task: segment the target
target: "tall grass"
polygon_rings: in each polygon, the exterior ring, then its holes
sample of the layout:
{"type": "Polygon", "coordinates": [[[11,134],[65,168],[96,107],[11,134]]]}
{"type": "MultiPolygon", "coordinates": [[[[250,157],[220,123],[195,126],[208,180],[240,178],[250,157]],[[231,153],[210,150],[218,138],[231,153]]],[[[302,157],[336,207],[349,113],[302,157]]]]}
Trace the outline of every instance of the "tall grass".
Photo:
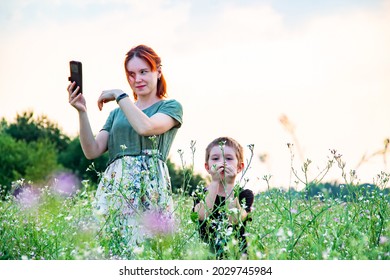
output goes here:
{"type": "MultiPolygon", "coordinates": [[[[311,180],[308,175],[311,162],[307,160],[300,169],[295,169],[292,155],[291,173],[292,180],[299,180],[305,184],[303,191],[297,192],[293,188],[279,189],[269,185],[268,191],[257,194],[251,214],[251,221],[247,226],[248,254],[244,257],[237,248],[237,240],[233,237],[226,241],[227,259],[306,260],[339,259],[339,260],[390,259],[389,193],[386,189],[390,175],[383,171],[374,178],[376,189],[356,183],[357,174],[346,172],[340,156],[333,150],[332,156],[318,175],[311,180]],[[317,185],[324,179],[327,172],[333,167],[340,168],[342,176],[339,188],[346,191],[339,196],[333,196],[325,190],[314,196],[309,195],[312,187],[317,185]]],[[[94,189],[86,180],[76,189],[58,191],[58,180],[51,181],[46,187],[36,188],[22,180],[15,182],[13,188],[23,190],[19,195],[8,195],[0,204],[0,259],[40,259],[59,260],[82,259],[131,259],[154,260],[193,259],[215,259],[216,257],[201,240],[197,229],[198,223],[192,212],[193,199],[186,194],[189,180],[188,174],[183,172],[183,189],[174,195],[175,211],[175,226],[173,232],[157,232],[136,247],[130,247],[122,241],[121,232],[108,219],[106,224],[110,229],[109,234],[101,235],[101,225],[97,220],[93,209],[94,189]]],[[[195,143],[191,143],[191,152],[195,154],[195,143]]],[[[269,176],[264,176],[264,180],[269,184],[269,176]]]]}

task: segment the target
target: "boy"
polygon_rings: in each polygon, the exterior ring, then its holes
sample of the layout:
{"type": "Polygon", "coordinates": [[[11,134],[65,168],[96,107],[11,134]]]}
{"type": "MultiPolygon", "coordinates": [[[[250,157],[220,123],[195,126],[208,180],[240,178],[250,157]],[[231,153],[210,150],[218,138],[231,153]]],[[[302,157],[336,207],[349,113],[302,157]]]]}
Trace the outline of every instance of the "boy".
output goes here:
{"type": "Polygon", "coordinates": [[[206,149],[205,168],[211,176],[211,182],[206,188],[205,195],[196,196],[193,211],[198,214],[200,235],[203,240],[208,243],[218,259],[226,257],[226,253],[223,249],[232,238],[237,239],[240,252],[246,253],[247,248],[247,244],[245,236],[245,229],[246,223],[249,219],[248,214],[251,210],[254,199],[254,193],[250,190],[244,190],[235,185],[236,176],[244,169],[243,149],[241,145],[235,140],[229,137],[219,137],[210,143],[206,149]]]}

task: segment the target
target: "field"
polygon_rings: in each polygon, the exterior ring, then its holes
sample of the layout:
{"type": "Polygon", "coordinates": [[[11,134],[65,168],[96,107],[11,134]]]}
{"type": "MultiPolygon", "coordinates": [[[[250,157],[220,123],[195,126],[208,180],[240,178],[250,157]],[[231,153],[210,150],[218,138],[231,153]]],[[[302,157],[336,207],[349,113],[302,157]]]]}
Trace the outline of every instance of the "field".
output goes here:
{"type": "MultiPolygon", "coordinates": [[[[17,196],[9,196],[0,204],[0,259],[43,259],[47,260],[100,259],[183,260],[193,259],[198,260],[215,259],[215,256],[199,238],[196,221],[191,220],[192,198],[181,193],[175,195],[175,223],[170,231],[160,228],[140,246],[130,248],[124,244],[119,229],[112,225],[105,225],[110,229],[103,235],[92,206],[94,195],[93,188],[83,181],[83,187],[75,192],[69,192],[65,189],[59,189],[59,182],[55,181],[50,185],[37,191],[21,180],[17,184],[24,187],[24,192],[17,196]]],[[[327,259],[350,260],[390,260],[389,194],[382,187],[370,188],[362,186],[352,188],[348,185],[341,185],[340,188],[351,188],[350,194],[332,198],[326,191],[308,197],[308,191],[298,192],[271,189],[256,196],[250,222],[247,229],[247,238],[249,245],[248,254],[244,255],[239,252],[236,239],[226,230],[227,259],[304,260],[320,260],[327,259]]],[[[382,182],[387,183],[388,177],[382,177],[382,182]]]]}

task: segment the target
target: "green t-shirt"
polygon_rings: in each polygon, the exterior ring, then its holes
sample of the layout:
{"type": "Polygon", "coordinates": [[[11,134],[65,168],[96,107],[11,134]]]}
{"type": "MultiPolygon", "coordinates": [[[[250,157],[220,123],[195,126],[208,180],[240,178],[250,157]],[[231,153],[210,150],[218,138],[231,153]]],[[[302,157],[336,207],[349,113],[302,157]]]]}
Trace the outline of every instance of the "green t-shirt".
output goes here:
{"type": "Polygon", "coordinates": [[[156,143],[157,147],[153,147],[153,143],[148,136],[140,136],[131,126],[121,108],[117,108],[110,112],[110,114],[102,130],[109,132],[108,148],[109,156],[109,163],[124,155],[134,156],[141,155],[141,151],[150,149],[157,148],[160,154],[162,160],[166,160],[177,131],[182,125],[183,110],[181,104],[175,100],[161,100],[142,111],[149,117],[157,113],[163,113],[171,117],[179,122],[179,124],[163,134],[156,136],[156,143]],[[126,145],[126,149],[122,148],[126,145]]]}

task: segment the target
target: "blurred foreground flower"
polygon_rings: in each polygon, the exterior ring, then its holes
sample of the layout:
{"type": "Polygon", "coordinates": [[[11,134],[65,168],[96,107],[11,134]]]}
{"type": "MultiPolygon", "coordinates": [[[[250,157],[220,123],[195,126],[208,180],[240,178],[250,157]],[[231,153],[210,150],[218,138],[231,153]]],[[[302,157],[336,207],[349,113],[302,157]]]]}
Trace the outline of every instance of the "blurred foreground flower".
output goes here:
{"type": "Polygon", "coordinates": [[[173,234],[175,230],[175,221],[173,216],[169,213],[164,213],[160,211],[148,211],[144,213],[142,217],[141,222],[146,233],[147,234],[151,236],[151,237],[159,235],[166,235],[173,234]]]}
{"type": "Polygon", "coordinates": [[[15,190],[14,195],[18,203],[24,208],[31,208],[38,205],[40,200],[41,194],[39,190],[29,185],[27,185],[15,190]]]}
{"type": "Polygon", "coordinates": [[[64,172],[56,175],[53,183],[53,187],[54,191],[61,195],[66,196],[70,196],[76,193],[76,192],[79,188],[81,182],[77,176],[71,173],[69,173],[64,172]]]}

